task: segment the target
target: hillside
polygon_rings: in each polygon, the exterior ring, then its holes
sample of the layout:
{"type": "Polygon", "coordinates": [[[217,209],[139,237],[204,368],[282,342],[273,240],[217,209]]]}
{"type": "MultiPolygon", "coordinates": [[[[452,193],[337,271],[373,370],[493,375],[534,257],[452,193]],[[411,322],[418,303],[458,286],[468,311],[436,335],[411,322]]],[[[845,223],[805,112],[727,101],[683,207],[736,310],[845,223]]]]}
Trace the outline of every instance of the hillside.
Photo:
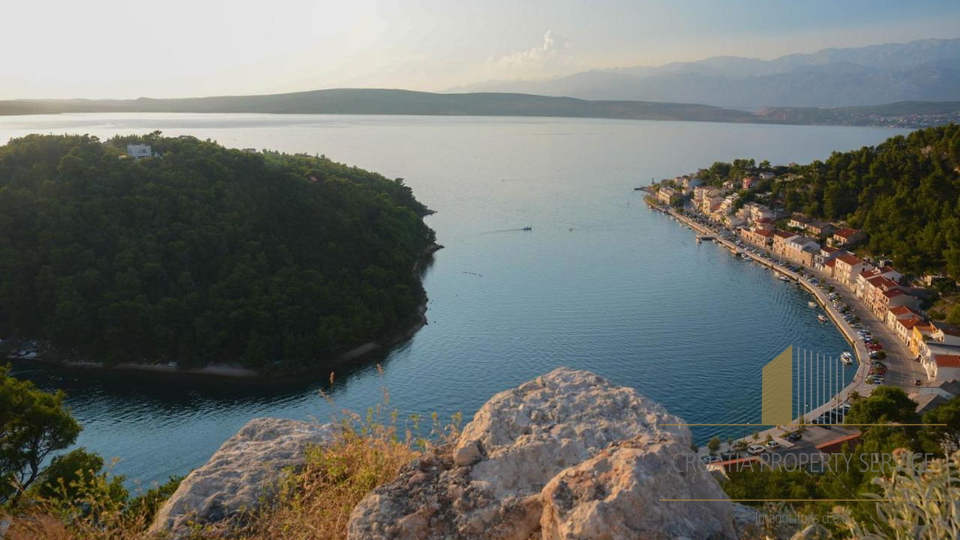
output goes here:
{"type": "Polygon", "coordinates": [[[928,102],[912,101],[899,102],[872,106],[825,108],[801,107],[767,107],[756,113],[769,121],[796,124],[849,125],[877,125],[919,127],[927,127],[960,122],[960,101],[932,101],[928,102]]]}
{"type": "Polygon", "coordinates": [[[749,113],[696,104],[639,102],[633,101],[589,101],[571,98],[499,93],[443,94],[383,89],[330,89],[306,92],[252,96],[232,96],[174,99],[100,100],[28,100],[0,101],[0,115],[69,113],[74,112],[140,112],[326,114],[438,115],[443,116],[511,116],[565,117],[742,122],[755,121],[749,113]]]}
{"type": "MultiPolygon", "coordinates": [[[[916,131],[906,136],[892,137],[879,145],[846,152],[836,152],[823,161],[780,168],[779,173],[793,172],[797,179],[761,183],[760,188],[748,193],[748,197],[769,197],[771,202],[786,210],[835,221],[845,221],[852,227],[863,229],[869,237],[866,249],[873,254],[891,257],[898,268],[916,275],[944,272],[960,280],[960,125],[950,125],[916,131]]],[[[699,173],[715,184],[729,176],[738,177],[753,160],[737,160],[733,164],[717,163],[699,173]]]]}
{"type": "Polygon", "coordinates": [[[214,361],[243,362],[250,367],[270,370],[303,368],[418,320],[423,291],[412,269],[435,236],[421,219],[428,211],[402,182],[322,158],[266,152],[241,152],[190,137],[166,138],[157,133],[141,137],[121,137],[102,142],[90,136],[27,136],[0,147],[0,336],[50,342],[61,357],[109,362],[178,362],[183,366],[202,366],[214,361]],[[159,157],[124,160],[124,146],[136,142],[148,143],[159,157]]]}
{"type": "Polygon", "coordinates": [[[677,62],[655,67],[636,67],[591,70],[553,79],[482,82],[451,89],[458,92],[479,91],[520,92],[548,95],[558,95],[597,100],[639,100],[701,103],[723,107],[755,109],[763,107],[837,107],[876,105],[901,101],[960,101],[960,39],[929,39],[856,48],[826,49],[813,53],[788,55],[769,60],[728,56],[708,58],[693,62],[677,62]]]}

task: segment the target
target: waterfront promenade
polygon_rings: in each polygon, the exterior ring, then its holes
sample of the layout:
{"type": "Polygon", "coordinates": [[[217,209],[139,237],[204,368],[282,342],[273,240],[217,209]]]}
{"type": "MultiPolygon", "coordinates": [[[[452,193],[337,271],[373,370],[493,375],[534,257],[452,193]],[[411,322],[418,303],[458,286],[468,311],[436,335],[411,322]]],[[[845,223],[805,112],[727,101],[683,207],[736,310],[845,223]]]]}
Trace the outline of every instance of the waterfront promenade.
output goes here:
{"type": "MultiPolygon", "coordinates": [[[[876,386],[867,381],[870,367],[869,351],[861,340],[857,338],[857,333],[845,319],[824,291],[809,281],[809,277],[803,276],[758,255],[744,250],[731,241],[724,238],[722,232],[671,209],[659,208],[659,209],[695,231],[700,235],[713,236],[713,241],[735,253],[740,253],[754,261],[767,267],[799,284],[812,294],[832,322],[841,332],[853,348],[858,364],[857,371],[852,381],[838,393],[830,397],[821,404],[814,404],[812,408],[800,416],[791,425],[770,427],[757,424],[757,428],[767,428],[758,431],[758,436],[755,440],[752,435],[739,439],[749,444],[762,444],[768,434],[782,446],[777,452],[795,453],[800,452],[818,453],[816,445],[834,438],[852,433],[852,429],[835,426],[830,430],[808,423],[813,419],[847,401],[854,392],[861,396],[868,397],[876,386]],[[799,426],[805,427],[804,439],[795,444],[786,440],[783,436],[799,426]]],[[[731,449],[724,442],[720,451],[727,451],[731,449]]],[[[859,300],[850,300],[851,305],[859,305],[859,300]]],[[[899,358],[898,362],[909,362],[904,358],[899,358]]],[[[707,456],[705,447],[700,453],[707,456]]],[[[861,317],[869,316],[868,312],[861,317]]]]}

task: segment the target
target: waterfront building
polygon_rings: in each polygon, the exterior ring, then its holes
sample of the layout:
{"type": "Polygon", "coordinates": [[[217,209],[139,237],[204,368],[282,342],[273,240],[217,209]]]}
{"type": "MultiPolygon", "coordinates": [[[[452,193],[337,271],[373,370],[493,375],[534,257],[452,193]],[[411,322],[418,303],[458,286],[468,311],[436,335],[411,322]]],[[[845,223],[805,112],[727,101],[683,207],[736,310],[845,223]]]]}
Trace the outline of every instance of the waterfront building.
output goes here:
{"type": "Polygon", "coordinates": [[[699,208],[702,213],[708,216],[711,216],[719,211],[722,201],[718,194],[707,193],[701,201],[699,208]]]}
{"type": "Polygon", "coordinates": [[[926,322],[914,326],[909,343],[909,348],[912,354],[918,356],[922,356],[923,344],[928,340],[929,340],[935,330],[935,328],[932,323],[926,322]]]}
{"type": "Polygon", "coordinates": [[[920,352],[921,364],[930,380],[939,381],[946,381],[960,379],[960,345],[949,345],[930,340],[922,341],[920,352]]]}
{"type": "Polygon", "coordinates": [[[752,188],[759,182],[759,178],[755,176],[748,176],[743,178],[741,184],[743,190],[747,190],[752,188]]]}
{"type": "Polygon", "coordinates": [[[812,268],[814,265],[814,256],[820,252],[820,245],[814,240],[810,238],[802,236],[795,236],[786,240],[784,244],[785,248],[785,255],[787,259],[806,267],[812,268]]]}
{"type": "Polygon", "coordinates": [[[930,364],[931,368],[928,372],[930,379],[936,381],[949,381],[955,379],[960,378],[960,350],[957,354],[936,354],[930,364]]]}
{"type": "Polygon", "coordinates": [[[698,178],[692,178],[688,176],[683,176],[681,183],[684,189],[689,189],[691,190],[701,185],[702,181],[698,178]]]}
{"type": "Polygon", "coordinates": [[[753,229],[741,229],[741,236],[745,242],[767,249],[773,242],[774,233],[771,229],[761,228],[755,226],[753,229]]]}
{"type": "Polygon", "coordinates": [[[862,260],[850,254],[844,254],[835,258],[835,265],[833,277],[848,287],[854,287],[856,283],[856,278],[860,272],[864,269],[866,263],[862,260]]]}
{"type": "Polygon", "coordinates": [[[775,224],[773,218],[761,218],[754,221],[754,227],[758,229],[762,229],[768,231],[773,232],[775,228],[775,224]]]}
{"type": "Polygon", "coordinates": [[[682,196],[680,192],[673,188],[664,186],[659,189],[657,195],[658,200],[662,203],[672,205],[677,203],[682,200],[682,196]]]}
{"type": "Polygon", "coordinates": [[[775,254],[784,258],[786,257],[786,242],[798,235],[790,232],[777,229],[774,231],[774,235],[772,243],[772,247],[775,254]]]}
{"type": "Polygon", "coordinates": [[[818,253],[814,259],[814,267],[821,272],[832,273],[832,264],[828,272],[827,263],[836,257],[847,252],[840,250],[840,249],[822,245],[818,253]]]}
{"type": "Polygon", "coordinates": [[[873,304],[873,311],[878,317],[882,317],[887,310],[894,307],[903,306],[910,307],[914,309],[918,308],[920,303],[918,298],[906,292],[900,288],[894,288],[882,292],[875,297],[873,304]]]}

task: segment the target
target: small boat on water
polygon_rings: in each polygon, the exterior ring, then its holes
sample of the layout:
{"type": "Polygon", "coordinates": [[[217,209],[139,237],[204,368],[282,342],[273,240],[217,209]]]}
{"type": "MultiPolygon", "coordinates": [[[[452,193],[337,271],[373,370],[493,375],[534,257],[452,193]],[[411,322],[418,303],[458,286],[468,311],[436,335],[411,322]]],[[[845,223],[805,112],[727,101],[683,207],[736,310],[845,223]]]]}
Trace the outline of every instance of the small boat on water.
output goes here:
{"type": "Polygon", "coordinates": [[[779,274],[778,279],[782,281],[787,282],[789,281],[789,278],[785,276],[779,274]]]}
{"type": "Polygon", "coordinates": [[[817,316],[819,321],[825,323],[829,320],[825,315],[821,314],[817,316]]]}
{"type": "Polygon", "coordinates": [[[848,365],[852,365],[853,363],[853,357],[852,353],[846,351],[841,354],[840,358],[843,363],[848,365]]]}
{"type": "Polygon", "coordinates": [[[532,226],[527,226],[522,229],[524,231],[532,231],[532,226]]]}
{"type": "Polygon", "coordinates": [[[812,308],[816,308],[817,307],[817,303],[813,301],[809,301],[808,303],[808,307],[812,308]]]}

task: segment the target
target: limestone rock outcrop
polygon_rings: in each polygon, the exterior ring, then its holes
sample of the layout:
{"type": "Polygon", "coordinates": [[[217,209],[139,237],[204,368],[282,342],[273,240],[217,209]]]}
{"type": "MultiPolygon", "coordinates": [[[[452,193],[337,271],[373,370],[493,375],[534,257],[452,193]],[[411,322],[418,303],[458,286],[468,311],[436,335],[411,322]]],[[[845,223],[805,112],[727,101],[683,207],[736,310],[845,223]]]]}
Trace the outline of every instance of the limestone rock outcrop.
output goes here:
{"type": "Polygon", "coordinates": [[[710,473],[698,466],[691,466],[683,459],[691,450],[670,437],[645,435],[614,444],[596,456],[557,474],[542,491],[543,513],[540,520],[543,539],[570,540],[613,538],[617,539],[642,538],[649,540],[671,540],[679,538],[736,538],[730,501],[710,473]]]}
{"type": "Polygon", "coordinates": [[[284,419],[259,418],[250,421],[236,434],[225,442],[205,465],[191,472],[181,483],[175,492],[158,511],[151,529],[155,533],[166,533],[175,538],[188,532],[191,523],[204,524],[223,522],[255,508],[261,498],[276,484],[285,468],[302,465],[308,446],[328,444],[336,438],[336,426],[284,419]]]}
{"type": "Polygon", "coordinates": [[[501,392],[484,405],[454,443],[434,449],[405,468],[396,481],[376,489],[353,510],[349,527],[349,539],[436,540],[455,538],[464,540],[597,539],[658,538],[720,539],[735,538],[733,508],[711,475],[699,468],[690,448],[691,434],[678,418],[632,389],[618,386],[592,373],[561,368],[513,389],[501,392]],[[668,498],[711,498],[720,502],[664,502],[668,498]]]}

